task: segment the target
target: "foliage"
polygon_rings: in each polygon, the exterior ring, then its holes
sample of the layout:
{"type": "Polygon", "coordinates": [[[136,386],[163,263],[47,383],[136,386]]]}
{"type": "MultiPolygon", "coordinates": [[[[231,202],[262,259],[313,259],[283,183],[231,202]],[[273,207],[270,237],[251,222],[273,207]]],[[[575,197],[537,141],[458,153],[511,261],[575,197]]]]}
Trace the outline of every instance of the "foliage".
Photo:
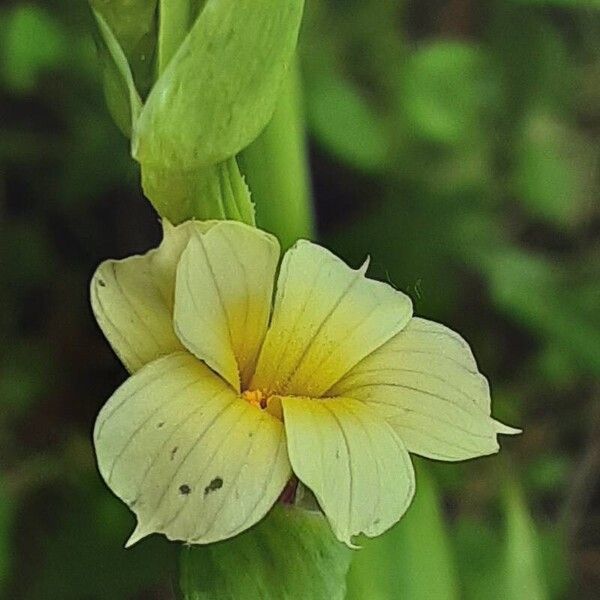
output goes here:
{"type": "MultiPolygon", "coordinates": [[[[598,499],[575,480],[595,482],[582,457],[593,450],[594,382],[600,372],[600,265],[598,249],[598,109],[600,96],[598,43],[600,16],[596,0],[494,0],[482,6],[469,1],[438,3],[312,0],[307,6],[300,56],[320,238],[356,265],[369,253],[379,275],[412,295],[419,315],[444,321],[466,334],[491,382],[497,417],[525,429],[523,437],[505,442],[506,455],[440,470],[430,462],[420,465],[421,488],[415,505],[400,524],[380,540],[367,540],[355,559],[349,583],[355,598],[519,598],[531,598],[594,597],[600,574],[586,559],[597,536],[598,499]],[[383,563],[391,565],[386,580],[373,577],[383,563]]],[[[126,255],[154,246],[160,234],[152,212],[138,192],[138,174],[130,161],[128,143],[109,118],[103,96],[107,83],[97,66],[97,48],[106,59],[106,40],[91,38],[97,24],[84,2],[31,0],[26,3],[4,3],[0,9],[0,77],[2,114],[0,151],[1,277],[4,290],[0,323],[4,343],[0,357],[0,596],[29,599],[173,597],[177,579],[172,545],[154,538],[129,551],[117,549],[132,528],[132,519],[100,484],[94,469],[89,432],[94,416],[123,374],[92,323],[85,291],[93,268],[110,254],[126,255]]],[[[118,34],[142,100],[150,92],[148,64],[131,58],[156,51],[147,36],[156,24],[151,20],[118,34]]],[[[257,219],[265,211],[267,182],[257,182],[257,219]]],[[[121,112],[120,127],[128,132],[128,113],[121,112]]],[[[260,160],[259,150],[239,162],[260,160]]],[[[112,86],[122,84],[113,71],[112,86]]]]}
{"type": "Polygon", "coordinates": [[[182,590],[188,600],[226,600],[233,598],[294,600],[298,598],[330,598],[334,600],[343,600],[345,593],[345,577],[351,555],[350,549],[336,541],[321,515],[289,507],[278,506],[274,508],[267,518],[253,529],[243,533],[233,539],[206,546],[188,547],[182,555],[182,590]],[[231,572],[238,572],[238,577],[230,577],[231,572]]]}
{"type": "Polygon", "coordinates": [[[349,579],[349,600],[370,597],[374,599],[405,598],[413,600],[436,598],[451,600],[459,597],[458,578],[451,550],[449,534],[442,515],[437,486],[423,463],[419,462],[417,466],[417,491],[415,499],[407,515],[390,531],[377,539],[365,541],[364,549],[358,552],[352,563],[349,579]]]}

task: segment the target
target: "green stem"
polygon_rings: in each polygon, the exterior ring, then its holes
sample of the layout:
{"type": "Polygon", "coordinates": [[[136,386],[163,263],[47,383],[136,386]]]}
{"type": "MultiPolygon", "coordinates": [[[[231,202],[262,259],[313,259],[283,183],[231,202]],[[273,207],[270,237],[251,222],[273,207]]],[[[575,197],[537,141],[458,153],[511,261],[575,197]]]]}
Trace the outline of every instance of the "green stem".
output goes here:
{"type": "Polygon", "coordinates": [[[178,171],[171,169],[158,169],[142,165],[142,185],[146,196],[151,202],[161,217],[167,218],[174,225],[190,219],[207,220],[237,220],[255,227],[254,211],[249,192],[237,165],[236,160],[233,158],[208,168],[188,171],[178,171]]]}
{"type": "Polygon", "coordinates": [[[157,70],[159,76],[163,73],[170,60],[174,56],[187,34],[190,25],[191,11],[190,0],[160,0],[159,5],[159,21],[158,54],[157,70]]]}
{"type": "Polygon", "coordinates": [[[273,119],[258,139],[242,152],[239,158],[240,169],[245,175],[256,206],[258,226],[277,235],[284,249],[289,247],[299,238],[314,238],[315,232],[310,188],[304,120],[301,105],[301,86],[298,65],[293,63],[283,88],[273,119]]]}

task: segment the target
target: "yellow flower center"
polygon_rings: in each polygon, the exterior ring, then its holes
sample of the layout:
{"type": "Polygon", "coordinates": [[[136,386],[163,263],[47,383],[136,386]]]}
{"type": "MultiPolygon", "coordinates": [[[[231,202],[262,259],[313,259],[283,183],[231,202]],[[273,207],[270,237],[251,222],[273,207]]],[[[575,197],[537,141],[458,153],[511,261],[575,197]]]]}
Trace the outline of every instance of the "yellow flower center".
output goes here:
{"type": "Polygon", "coordinates": [[[266,409],[268,402],[268,398],[262,390],[247,390],[242,393],[242,398],[254,406],[261,409],[266,409]]]}
{"type": "Polygon", "coordinates": [[[266,393],[259,389],[257,390],[247,390],[242,393],[242,398],[260,410],[265,410],[272,416],[282,421],[283,421],[283,416],[281,404],[279,397],[266,394],[266,393]]]}

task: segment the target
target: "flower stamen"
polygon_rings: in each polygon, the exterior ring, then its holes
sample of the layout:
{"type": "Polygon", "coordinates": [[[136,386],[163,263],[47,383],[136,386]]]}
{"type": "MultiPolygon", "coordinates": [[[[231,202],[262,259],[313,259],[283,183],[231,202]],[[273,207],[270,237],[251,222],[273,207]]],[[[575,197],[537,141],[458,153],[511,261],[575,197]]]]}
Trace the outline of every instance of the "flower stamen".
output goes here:
{"type": "Polygon", "coordinates": [[[258,408],[263,410],[267,408],[268,398],[262,390],[247,390],[242,393],[242,398],[248,402],[252,405],[258,408]]]}
{"type": "Polygon", "coordinates": [[[270,395],[261,390],[248,390],[242,393],[242,398],[257,408],[265,411],[278,420],[283,421],[283,415],[281,403],[281,399],[277,396],[270,395]]]}

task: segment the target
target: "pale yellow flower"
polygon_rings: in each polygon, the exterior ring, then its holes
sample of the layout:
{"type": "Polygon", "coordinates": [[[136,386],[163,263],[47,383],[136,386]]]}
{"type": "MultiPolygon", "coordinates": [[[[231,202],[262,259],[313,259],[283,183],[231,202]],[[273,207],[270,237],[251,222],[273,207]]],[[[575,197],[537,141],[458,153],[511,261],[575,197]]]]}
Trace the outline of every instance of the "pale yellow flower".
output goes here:
{"type": "Polygon", "coordinates": [[[437,323],[413,317],[410,298],[388,285],[365,277],[366,265],[355,271],[323,247],[300,240],[282,259],[273,303],[273,290],[280,252],[275,237],[236,222],[190,222],[177,227],[164,223],[164,241],[147,255],[102,263],[91,284],[92,308],[103,331],[131,375],[99,412],[94,434],[99,470],[111,489],[137,514],[138,524],[129,544],[155,531],[188,543],[208,543],[231,537],[254,525],[271,509],[293,474],[313,492],[337,537],[348,544],[356,534],[379,535],[399,520],[414,495],[414,474],[408,452],[452,462],[497,452],[497,434],[516,432],[490,418],[490,395],[486,379],[480,374],[468,345],[459,335],[437,323]]]}

